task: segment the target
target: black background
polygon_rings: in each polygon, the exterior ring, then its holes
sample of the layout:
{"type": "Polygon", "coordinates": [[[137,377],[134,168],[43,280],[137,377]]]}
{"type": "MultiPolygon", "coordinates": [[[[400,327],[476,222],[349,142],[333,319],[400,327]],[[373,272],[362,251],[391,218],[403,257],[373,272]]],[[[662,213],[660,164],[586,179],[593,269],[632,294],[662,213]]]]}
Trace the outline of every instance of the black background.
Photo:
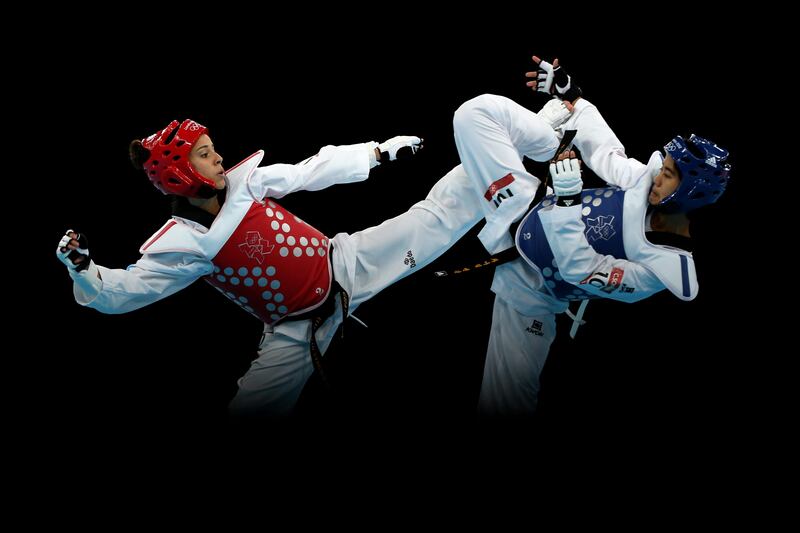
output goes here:
{"type": "MultiPolygon", "coordinates": [[[[737,431],[756,409],[749,389],[762,378],[751,369],[753,328],[745,300],[731,296],[731,289],[749,282],[735,269],[744,228],[735,219],[744,201],[747,149],[740,131],[739,46],[726,36],[693,37],[691,46],[660,38],[657,27],[626,36],[617,31],[576,40],[505,29],[489,36],[479,25],[440,35],[435,27],[408,26],[394,33],[296,35],[268,39],[243,31],[208,40],[177,31],[155,44],[150,35],[113,44],[116,61],[102,60],[97,48],[112,45],[106,40],[69,40],[41,61],[42,70],[67,68],[57,83],[42,77],[51,92],[32,113],[32,123],[47,123],[64,143],[36,152],[48,190],[40,259],[47,309],[32,311],[31,319],[45,335],[31,339],[21,379],[20,409],[27,424],[63,435],[104,434],[115,441],[190,434],[226,438],[240,430],[227,419],[226,406],[255,353],[262,326],[201,282],[166,300],[123,316],[103,315],[73,302],[70,280],[51,250],[68,227],[87,233],[93,260],[101,265],[122,268],[138,260],[138,248],[169,216],[169,203],[127,160],[127,144],[187,116],[207,126],[227,168],[258,149],[266,150],[264,164],[300,161],[326,144],[349,144],[411,133],[425,138],[425,149],[413,160],[374,170],[367,182],[290,195],[281,204],[328,235],[358,231],[398,214],[423,197],[438,178],[459,162],[452,136],[452,112],[467,99],[486,92],[505,95],[535,110],[544,102],[524,85],[532,53],[549,59],[558,56],[622,140],[629,156],[644,161],[676,134],[698,133],[731,150],[734,169],[728,191],[719,203],[696,216],[693,227],[700,292],[695,302],[682,302],[665,292],[635,305],[593,300],[576,340],[568,339],[569,324],[559,316],[559,332],[543,374],[537,419],[514,429],[568,428],[599,438],[623,429],[657,434],[737,431]]],[[[435,264],[392,286],[356,311],[369,330],[350,321],[345,325],[346,349],[328,355],[337,394],[326,393],[312,378],[290,427],[396,428],[401,432],[481,429],[474,416],[491,316],[491,271],[448,283],[431,278],[435,264]]],[[[459,264],[483,255],[473,231],[437,264],[459,264]]],[[[270,423],[259,428],[273,434],[288,424],[270,423]]],[[[585,186],[600,185],[590,175],[585,186]]]]}

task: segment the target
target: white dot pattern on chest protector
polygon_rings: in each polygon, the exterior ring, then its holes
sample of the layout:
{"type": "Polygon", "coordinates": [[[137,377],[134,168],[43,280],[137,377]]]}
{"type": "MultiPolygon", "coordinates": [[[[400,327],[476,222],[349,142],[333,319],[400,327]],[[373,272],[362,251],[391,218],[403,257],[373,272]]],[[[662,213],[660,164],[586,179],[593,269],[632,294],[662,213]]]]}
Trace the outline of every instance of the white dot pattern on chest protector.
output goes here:
{"type": "Polygon", "coordinates": [[[243,308],[251,301],[259,301],[260,305],[251,304],[247,311],[269,323],[321,301],[328,291],[324,289],[312,290],[330,280],[329,265],[319,260],[327,254],[328,241],[320,232],[272,201],[268,201],[264,204],[254,203],[243,220],[215,258],[213,273],[205,279],[243,308]],[[311,273],[321,279],[310,282],[301,281],[311,273]],[[291,261],[294,266],[286,269],[281,261],[291,261]],[[287,278],[277,278],[280,269],[287,278]]]}
{"type": "MultiPolygon", "coordinates": [[[[581,213],[585,220],[587,239],[591,230],[594,240],[589,243],[594,247],[600,246],[603,253],[617,257],[624,254],[624,250],[618,250],[614,247],[622,246],[611,238],[622,233],[613,224],[617,215],[615,210],[622,210],[622,198],[619,194],[620,189],[616,187],[594,190],[584,190],[581,194],[581,213]]],[[[545,289],[552,296],[563,301],[570,301],[597,298],[601,297],[588,291],[587,287],[592,288],[592,285],[579,283],[573,284],[566,281],[560,273],[551,249],[540,247],[525,246],[529,242],[521,238],[518,243],[522,254],[534,264],[539,266],[545,289]],[[546,267],[542,265],[553,265],[546,267]]],[[[543,206],[536,206],[535,211],[543,206]]],[[[525,229],[531,229],[529,224],[525,229]]]]}
{"type": "Polygon", "coordinates": [[[223,289],[217,286],[213,287],[229,299],[229,300],[238,305],[248,312],[255,316],[256,318],[260,318],[253,308],[248,305],[244,305],[247,303],[247,299],[243,297],[237,298],[235,294],[231,292],[223,290],[223,289]]]}
{"type": "MultiPolygon", "coordinates": [[[[544,278],[545,286],[551,289],[555,289],[557,286],[557,282],[564,281],[558,269],[555,265],[555,259],[552,260],[553,268],[545,267],[541,269],[541,273],[544,278]]],[[[585,295],[589,295],[583,289],[575,287],[570,294],[565,295],[566,298],[570,300],[582,299],[585,295]]]]}

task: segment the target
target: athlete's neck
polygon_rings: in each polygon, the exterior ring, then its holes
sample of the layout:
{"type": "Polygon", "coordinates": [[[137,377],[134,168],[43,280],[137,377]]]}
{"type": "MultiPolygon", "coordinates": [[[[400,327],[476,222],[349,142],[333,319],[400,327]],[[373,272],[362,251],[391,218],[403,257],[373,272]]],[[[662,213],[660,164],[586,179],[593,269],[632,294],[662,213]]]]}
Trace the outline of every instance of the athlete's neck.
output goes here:
{"type": "Polygon", "coordinates": [[[674,233],[689,238],[691,237],[689,230],[689,220],[685,213],[664,214],[658,211],[654,211],[650,221],[651,228],[655,231],[674,233]]]}
{"type": "Polygon", "coordinates": [[[217,196],[216,195],[212,197],[207,199],[199,198],[187,198],[190,204],[199,208],[215,216],[219,213],[221,207],[220,206],[217,196]]]}

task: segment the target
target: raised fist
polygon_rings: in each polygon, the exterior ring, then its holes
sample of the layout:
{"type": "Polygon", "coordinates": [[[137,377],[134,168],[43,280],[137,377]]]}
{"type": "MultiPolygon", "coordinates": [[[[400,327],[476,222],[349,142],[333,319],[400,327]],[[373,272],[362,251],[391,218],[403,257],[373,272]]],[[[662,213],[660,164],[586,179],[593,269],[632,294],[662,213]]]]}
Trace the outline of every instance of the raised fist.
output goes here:
{"type": "Polygon", "coordinates": [[[88,238],[84,235],[69,229],[61,239],[57,248],[57,257],[70,269],[79,272],[87,268],[90,262],[90,256],[88,248],[88,238]]]}
{"type": "Polygon", "coordinates": [[[569,156],[550,164],[550,174],[553,181],[553,187],[555,194],[559,197],[565,197],[578,195],[583,189],[580,166],[580,160],[576,158],[574,152],[570,152],[569,156]]]}

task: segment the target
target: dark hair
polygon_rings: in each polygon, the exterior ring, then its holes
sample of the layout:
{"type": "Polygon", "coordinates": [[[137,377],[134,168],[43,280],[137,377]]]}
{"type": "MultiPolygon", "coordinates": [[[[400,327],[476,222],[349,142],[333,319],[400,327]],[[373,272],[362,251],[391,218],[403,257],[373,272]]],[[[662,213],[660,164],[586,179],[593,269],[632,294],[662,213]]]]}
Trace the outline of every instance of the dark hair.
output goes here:
{"type": "Polygon", "coordinates": [[[144,170],[144,165],[150,157],[151,151],[145,148],[140,140],[132,140],[129,146],[129,157],[134,167],[139,170],[144,170]]]}

